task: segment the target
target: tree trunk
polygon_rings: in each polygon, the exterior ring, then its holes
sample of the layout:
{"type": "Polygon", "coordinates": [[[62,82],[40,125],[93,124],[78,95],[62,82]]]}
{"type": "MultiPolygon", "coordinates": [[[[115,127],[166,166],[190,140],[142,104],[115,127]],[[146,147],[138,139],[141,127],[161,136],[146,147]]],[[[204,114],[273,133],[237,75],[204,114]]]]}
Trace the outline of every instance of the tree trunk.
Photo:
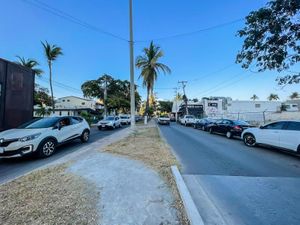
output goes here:
{"type": "Polygon", "coordinates": [[[52,79],[52,65],[51,61],[48,62],[49,70],[49,78],[50,88],[51,96],[52,106],[52,110],[53,114],[55,113],[55,109],[54,98],[53,94],[52,79]]]}
{"type": "Polygon", "coordinates": [[[144,116],[148,114],[149,108],[149,96],[150,90],[147,86],[147,92],[146,105],[145,112],[144,116]]]}

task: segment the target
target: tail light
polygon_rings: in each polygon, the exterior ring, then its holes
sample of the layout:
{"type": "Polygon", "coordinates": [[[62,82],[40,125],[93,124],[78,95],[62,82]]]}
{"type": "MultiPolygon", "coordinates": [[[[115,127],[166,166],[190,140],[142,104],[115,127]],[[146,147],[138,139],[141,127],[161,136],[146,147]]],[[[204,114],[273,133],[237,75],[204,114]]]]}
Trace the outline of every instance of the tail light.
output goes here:
{"type": "Polygon", "coordinates": [[[234,126],[233,129],[236,130],[241,130],[243,129],[239,126],[234,126]]]}

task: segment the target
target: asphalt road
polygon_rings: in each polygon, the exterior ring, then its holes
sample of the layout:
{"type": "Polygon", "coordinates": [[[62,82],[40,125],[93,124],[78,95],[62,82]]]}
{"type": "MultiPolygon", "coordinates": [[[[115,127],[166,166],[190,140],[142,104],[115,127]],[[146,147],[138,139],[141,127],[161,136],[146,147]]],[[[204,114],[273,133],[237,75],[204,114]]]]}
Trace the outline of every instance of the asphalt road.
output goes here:
{"type": "MultiPolygon", "coordinates": [[[[48,158],[40,159],[32,157],[16,158],[4,159],[0,159],[0,184],[19,176],[29,172],[48,163],[52,162],[69,154],[80,149],[83,145],[80,140],[74,140],[74,141],[61,146],[57,150],[54,155],[48,158]]],[[[96,128],[94,126],[91,130],[90,139],[88,144],[103,138],[113,133],[119,129],[113,130],[104,130],[100,131],[96,128]]]]}
{"type": "Polygon", "coordinates": [[[246,147],[243,142],[237,139],[228,139],[224,136],[214,135],[188,127],[181,126],[172,122],[171,126],[160,126],[162,133],[168,142],[172,147],[176,155],[183,167],[183,177],[190,191],[198,209],[206,224],[299,224],[300,218],[300,157],[282,152],[274,149],[258,147],[254,148],[246,147]]]}

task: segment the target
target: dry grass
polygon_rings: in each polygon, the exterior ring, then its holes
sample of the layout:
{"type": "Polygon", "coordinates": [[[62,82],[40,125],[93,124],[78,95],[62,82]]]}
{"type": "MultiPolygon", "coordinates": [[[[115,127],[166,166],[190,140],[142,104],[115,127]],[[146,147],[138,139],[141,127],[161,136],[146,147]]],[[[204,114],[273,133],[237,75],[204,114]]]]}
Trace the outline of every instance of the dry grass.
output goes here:
{"type": "Polygon", "coordinates": [[[31,224],[29,225],[42,224],[97,224],[98,218],[96,207],[97,201],[99,198],[99,193],[94,185],[86,182],[83,178],[65,172],[66,165],[62,165],[37,171],[6,184],[0,186],[0,220],[2,225],[15,224],[31,224]]]}
{"type": "Polygon", "coordinates": [[[131,136],[118,142],[112,144],[106,147],[104,151],[115,154],[121,155],[137,160],[143,161],[147,165],[151,167],[157,171],[169,185],[172,190],[175,199],[174,205],[178,211],[178,216],[180,220],[182,225],[188,225],[189,223],[179,194],[170,168],[173,164],[179,166],[178,162],[171,152],[169,147],[161,138],[158,131],[158,127],[139,127],[131,136]]]}

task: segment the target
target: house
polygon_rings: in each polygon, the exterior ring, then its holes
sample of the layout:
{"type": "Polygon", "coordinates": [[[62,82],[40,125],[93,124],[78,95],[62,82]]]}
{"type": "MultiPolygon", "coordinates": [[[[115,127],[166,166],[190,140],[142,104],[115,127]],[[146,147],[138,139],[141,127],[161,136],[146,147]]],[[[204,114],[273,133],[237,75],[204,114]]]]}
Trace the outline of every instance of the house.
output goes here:
{"type": "MultiPolygon", "coordinates": [[[[67,97],[62,97],[55,100],[55,115],[62,116],[79,116],[82,112],[86,112],[97,115],[98,114],[100,109],[103,109],[103,104],[98,101],[93,100],[91,99],[87,99],[75,96],[65,96],[67,97]]],[[[38,114],[39,106],[35,106],[35,116],[39,116],[38,114]]],[[[48,110],[51,110],[49,106],[48,110]]]]}
{"type": "Polygon", "coordinates": [[[32,119],[33,117],[33,106],[34,84],[35,75],[33,71],[27,68],[0,58],[0,119],[0,130],[18,127],[20,125],[32,119]]]}

